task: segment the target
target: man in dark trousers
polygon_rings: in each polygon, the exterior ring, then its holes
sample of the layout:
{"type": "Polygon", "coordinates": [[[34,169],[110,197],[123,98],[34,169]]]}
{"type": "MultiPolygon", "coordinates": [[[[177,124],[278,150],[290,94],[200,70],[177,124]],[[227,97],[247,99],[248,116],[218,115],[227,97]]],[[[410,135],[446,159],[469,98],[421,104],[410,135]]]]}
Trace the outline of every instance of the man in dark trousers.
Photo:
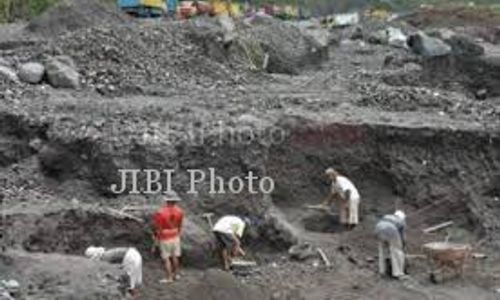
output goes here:
{"type": "Polygon", "coordinates": [[[228,215],[221,218],[216,222],[212,229],[217,241],[223,263],[223,269],[227,271],[230,269],[232,258],[239,256],[245,256],[245,252],[241,246],[241,239],[245,230],[245,228],[250,222],[248,218],[243,219],[239,217],[228,215]]]}

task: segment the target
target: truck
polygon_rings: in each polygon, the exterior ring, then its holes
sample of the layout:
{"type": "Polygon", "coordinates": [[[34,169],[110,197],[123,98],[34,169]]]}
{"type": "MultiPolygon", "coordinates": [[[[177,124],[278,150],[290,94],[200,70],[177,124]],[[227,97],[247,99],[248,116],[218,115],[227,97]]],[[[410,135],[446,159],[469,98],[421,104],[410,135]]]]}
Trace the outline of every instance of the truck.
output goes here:
{"type": "Polygon", "coordinates": [[[129,14],[134,16],[141,17],[158,17],[162,15],[166,10],[166,5],[165,0],[118,0],[118,5],[120,9],[129,14]]]}

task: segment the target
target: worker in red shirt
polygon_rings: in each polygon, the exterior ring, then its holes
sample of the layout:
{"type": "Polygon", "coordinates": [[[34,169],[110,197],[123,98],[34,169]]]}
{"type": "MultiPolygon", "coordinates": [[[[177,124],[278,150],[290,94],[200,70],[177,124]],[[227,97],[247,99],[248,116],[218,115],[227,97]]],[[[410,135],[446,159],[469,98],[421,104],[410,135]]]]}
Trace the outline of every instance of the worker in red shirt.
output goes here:
{"type": "Polygon", "coordinates": [[[179,260],[181,256],[181,242],[180,240],[184,215],[183,211],[177,204],[181,200],[175,192],[165,195],[165,205],[156,212],[154,216],[154,228],[156,245],[159,247],[161,255],[166,271],[167,278],[163,281],[167,283],[172,283],[174,280],[179,278],[180,261],[179,260]]]}

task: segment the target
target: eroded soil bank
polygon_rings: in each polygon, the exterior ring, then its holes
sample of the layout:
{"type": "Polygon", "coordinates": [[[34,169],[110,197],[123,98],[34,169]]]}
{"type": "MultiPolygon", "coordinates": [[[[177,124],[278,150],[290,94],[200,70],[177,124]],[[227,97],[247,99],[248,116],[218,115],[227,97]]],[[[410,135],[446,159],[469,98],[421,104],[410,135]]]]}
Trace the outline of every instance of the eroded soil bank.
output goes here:
{"type": "MultiPolygon", "coordinates": [[[[444,58],[423,59],[404,47],[394,47],[373,38],[386,24],[362,24],[357,28],[331,29],[324,48],[300,30],[300,26],[267,18],[237,23],[238,42],[228,46],[217,42],[227,36],[219,23],[206,17],[185,22],[122,20],[112,13],[110,24],[92,26],[84,22],[65,35],[27,30],[21,24],[0,29],[0,54],[13,70],[29,60],[40,60],[46,56],[71,56],[81,79],[79,88],[72,90],[53,88],[44,78],[40,84],[0,82],[0,198],[2,202],[2,252],[0,256],[0,279],[15,279],[21,284],[21,299],[120,299],[117,267],[97,266],[82,257],[83,250],[90,245],[138,247],[145,259],[145,285],[141,291],[143,299],[440,299],[494,299],[500,273],[498,247],[500,180],[500,115],[498,46],[493,38],[476,42],[485,48],[485,53],[472,59],[454,54],[444,58]],[[389,281],[376,273],[376,242],[372,230],[378,218],[398,207],[408,212],[408,253],[419,256],[423,242],[448,240],[473,244],[474,252],[487,254],[485,259],[468,261],[465,276],[437,285],[429,283],[428,262],[417,258],[408,260],[411,280],[405,282],[389,281]],[[150,253],[150,215],[162,204],[159,195],[112,194],[111,185],[121,183],[120,169],[172,170],[172,187],[181,195],[186,213],[182,280],[168,287],[158,281],[164,276],[158,257],[150,253]],[[213,237],[203,213],[249,215],[256,224],[243,240],[258,268],[246,275],[219,272],[213,237]],[[309,209],[305,205],[319,204],[330,188],[323,174],[326,167],[334,167],[353,180],[362,195],[361,224],[352,231],[341,230],[335,214],[309,209]],[[226,183],[232,178],[253,175],[274,179],[273,193],[211,193],[209,177],[196,185],[197,194],[190,193],[190,169],[209,173],[211,168],[226,183]],[[287,249],[300,241],[322,249],[333,264],[328,269],[316,253],[303,262],[289,259],[287,249]],[[455,226],[432,234],[421,233],[426,227],[451,220],[455,226]],[[263,53],[271,53],[271,69],[261,68],[263,53]]],[[[452,29],[472,37],[478,28],[465,27],[452,29]]],[[[390,24],[411,33],[420,29],[398,22],[390,24]]],[[[35,28],[48,29],[54,26],[49,15],[35,28]]],[[[142,188],[147,176],[142,171],[137,178],[142,188]]]]}

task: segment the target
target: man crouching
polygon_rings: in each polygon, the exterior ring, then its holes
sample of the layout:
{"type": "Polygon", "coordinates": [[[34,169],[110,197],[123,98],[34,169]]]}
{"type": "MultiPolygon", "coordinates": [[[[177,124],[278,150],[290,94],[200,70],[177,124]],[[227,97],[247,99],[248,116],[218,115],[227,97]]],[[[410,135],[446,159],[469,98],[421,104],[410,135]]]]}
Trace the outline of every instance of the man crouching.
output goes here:
{"type": "Polygon", "coordinates": [[[236,216],[224,216],[218,220],[212,229],[217,240],[218,245],[223,263],[223,269],[227,271],[230,269],[232,258],[239,256],[245,256],[246,254],[241,245],[241,241],[245,228],[249,224],[249,220],[244,220],[236,216]]]}
{"type": "Polygon", "coordinates": [[[112,248],[107,250],[103,247],[99,247],[89,246],[85,252],[85,256],[91,259],[105,261],[109,263],[120,264],[125,272],[129,282],[128,291],[134,300],[138,298],[138,289],[141,284],[142,286],[142,257],[136,248],[130,247],[124,247],[112,248]]]}

